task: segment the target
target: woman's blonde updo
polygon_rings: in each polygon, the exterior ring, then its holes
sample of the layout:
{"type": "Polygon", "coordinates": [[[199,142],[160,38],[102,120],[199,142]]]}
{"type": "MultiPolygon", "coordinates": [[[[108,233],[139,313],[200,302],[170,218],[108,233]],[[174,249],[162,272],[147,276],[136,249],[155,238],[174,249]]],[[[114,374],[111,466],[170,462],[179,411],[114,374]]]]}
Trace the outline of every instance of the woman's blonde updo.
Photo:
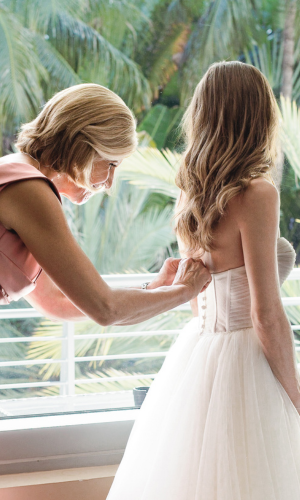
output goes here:
{"type": "Polygon", "coordinates": [[[80,84],[66,89],[54,95],[46,104],[38,116],[31,122],[23,125],[16,144],[20,151],[29,154],[44,166],[48,166],[58,172],[66,173],[77,183],[92,190],[90,179],[94,160],[101,158],[109,160],[120,160],[134,152],[137,145],[136,126],[134,117],[129,109],[120,97],[105,87],[95,84],[80,84]]]}
{"type": "Polygon", "coordinates": [[[180,238],[190,253],[199,250],[210,252],[214,247],[213,232],[230,199],[245,190],[253,177],[267,177],[272,183],[271,170],[275,163],[277,152],[278,122],[278,107],[270,85],[262,73],[253,66],[239,62],[221,62],[212,65],[208,70],[198,85],[183,120],[183,128],[187,141],[187,145],[183,160],[178,172],[176,182],[185,195],[183,204],[179,209],[177,215],[176,228],[180,238]]]}

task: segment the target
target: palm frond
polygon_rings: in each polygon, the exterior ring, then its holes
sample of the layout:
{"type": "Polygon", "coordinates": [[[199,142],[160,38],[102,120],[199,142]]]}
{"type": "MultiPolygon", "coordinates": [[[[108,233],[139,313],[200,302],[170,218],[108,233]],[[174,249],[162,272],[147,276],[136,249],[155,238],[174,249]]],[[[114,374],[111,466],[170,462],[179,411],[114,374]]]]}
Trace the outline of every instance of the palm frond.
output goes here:
{"type": "MultiPolygon", "coordinates": [[[[245,56],[246,62],[255,66],[266,76],[275,94],[279,97],[282,84],[282,68],[284,47],[283,32],[279,30],[272,34],[264,43],[260,45],[255,41],[253,40],[251,49],[245,51],[245,56]]],[[[299,79],[300,73],[300,41],[298,41],[294,55],[295,65],[293,76],[293,100],[298,100],[300,97],[300,83],[299,79]]]]}
{"type": "Polygon", "coordinates": [[[190,37],[185,49],[184,58],[185,63],[183,67],[182,102],[186,102],[191,96],[196,85],[211,63],[224,59],[234,59],[238,58],[240,54],[250,43],[257,29],[257,25],[253,13],[253,6],[251,0],[242,0],[238,2],[229,0],[217,0],[212,2],[208,2],[206,11],[202,14],[197,24],[190,37]]]}
{"type": "Polygon", "coordinates": [[[85,22],[94,28],[104,36],[104,38],[117,48],[120,49],[128,55],[132,55],[135,49],[138,37],[138,30],[145,25],[149,27],[150,23],[149,17],[135,3],[128,0],[115,0],[108,2],[105,0],[88,0],[84,16],[85,22]]]}
{"type": "Polygon", "coordinates": [[[47,78],[46,72],[39,61],[36,54],[31,32],[22,26],[17,19],[0,3],[0,52],[1,66],[0,99],[1,115],[19,120],[29,120],[40,106],[42,99],[42,92],[40,84],[40,77],[47,78]]]}
{"type": "Polygon", "coordinates": [[[120,178],[128,180],[132,184],[144,189],[150,189],[156,192],[166,195],[175,200],[179,193],[179,189],[175,183],[175,178],[181,159],[181,155],[175,152],[168,150],[160,151],[154,148],[147,148],[139,150],[128,159],[124,160],[120,168],[120,178]]]}
{"type": "Polygon", "coordinates": [[[169,141],[174,143],[178,139],[180,122],[183,115],[183,109],[177,106],[172,108],[170,108],[162,104],[157,104],[150,109],[138,127],[138,132],[146,132],[153,140],[157,148],[161,149],[165,148],[169,141]]]}
{"type": "Polygon", "coordinates": [[[97,269],[101,274],[135,272],[144,272],[158,266],[166,252],[175,241],[175,236],[170,222],[172,218],[172,211],[170,207],[162,208],[148,208],[149,195],[153,192],[145,189],[139,190],[127,183],[116,180],[111,197],[104,193],[100,193],[95,196],[85,205],[78,207],[67,204],[69,224],[78,241],[97,269]]]}
{"type": "Polygon", "coordinates": [[[285,99],[282,95],[281,100],[282,121],[280,130],[283,149],[294,171],[298,178],[300,178],[300,110],[297,106],[295,102],[291,102],[289,99],[285,99]]]}
{"type": "Polygon", "coordinates": [[[54,46],[41,35],[36,33],[33,38],[34,40],[37,54],[41,63],[46,70],[49,76],[47,79],[47,94],[50,98],[55,91],[80,83],[80,78],[62,55],[56,50],[54,46]]]}
{"type": "Polygon", "coordinates": [[[274,92],[279,94],[282,82],[282,72],[283,50],[282,32],[279,31],[274,34],[264,43],[259,46],[257,42],[253,41],[252,48],[245,51],[245,58],[247,63],[255,66],[266,76],[274,92]]]}
{"type": "Polygon", "coordinates": [[[140,68],[133,60],[107,40],[103,35],[85,21],[85,3],[80,0],[54,0],[45,3],[44,0],[28,0],[24,1],[17,0],[14,4],[16,13],[24,25],[34,32],[46,37],[52,45],[61,55],[79,76],[88,81],[94,81],[108,86],[124,98],[128,104],[136,109],[150,106],[150,87],[140,68]]]}
{"type": "Polygon", "coordinates": [[[150,85],[154,93],[155,98],[159,97],[159,92],[168,82],[177,69],[177,67],[173,59],[174,55],[182,51],[182,49],[186,43],[189,32],[187,25],[177,23],[173,26],[171,25],[164,33],[162,38],[159,44],[156,44],[155,53],[152,50],[152,59],[150,67],[147,72],[150,85]]]}

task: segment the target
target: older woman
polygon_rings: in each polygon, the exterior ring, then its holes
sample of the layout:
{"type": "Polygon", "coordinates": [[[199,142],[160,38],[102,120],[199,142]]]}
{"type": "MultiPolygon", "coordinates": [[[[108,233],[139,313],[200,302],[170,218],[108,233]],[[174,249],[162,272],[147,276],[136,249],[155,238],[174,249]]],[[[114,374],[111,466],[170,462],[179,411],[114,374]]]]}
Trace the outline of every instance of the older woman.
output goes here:
{"type": "Polygon", "coordinates": [[[200,260],[186,259],[181,262],[177,259],[168,259],[153,283],[141,285],[141,289],[112,289],[102,279],[90,261],[75,241],[70,231],[61,206],[61,194],[77,205],[84,203],[98,190],[112,185],[115,170],[124,157],[129,156],[136,148],[135,122],[131,112],[118,96],[104,87],[93,84],[81,84],[59,92],[47,103],[35,120],[23,126],[17,144],[20,152],[0,158],[0,304],[7,304],[24,296],[29,303],[44,314],[51,318],[75,321],[90,318],[102,325],[137,323],[190,300],[206,287],[212,277],[200,260]]]}

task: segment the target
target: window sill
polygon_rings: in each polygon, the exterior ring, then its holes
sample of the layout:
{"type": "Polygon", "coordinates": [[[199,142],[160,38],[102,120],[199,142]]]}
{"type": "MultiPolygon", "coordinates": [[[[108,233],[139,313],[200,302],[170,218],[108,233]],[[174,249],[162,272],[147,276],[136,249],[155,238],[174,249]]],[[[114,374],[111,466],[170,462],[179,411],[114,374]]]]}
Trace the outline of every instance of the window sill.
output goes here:
{"type": "Polygon", "coordinates": [[[63,469],[106,466],[119,464],[121,460],[134,422],[139,409],[63,415],[43,416],[1,420],[0,425],[0,475],[28,473],[42,471],[53,471],[63,469]]]}
{"type": "Polygon", "coordinates": [[[118,468],[118,465],[110,465],[108,466],[88,467],[49,471],[14,474],[5,475],[0,477],[0,489],[5,488],[20,487],[37,485],[48,484],[55,484],[64,482],[83,481],[94,479],[100,479],[114,477],[118,468]]]}

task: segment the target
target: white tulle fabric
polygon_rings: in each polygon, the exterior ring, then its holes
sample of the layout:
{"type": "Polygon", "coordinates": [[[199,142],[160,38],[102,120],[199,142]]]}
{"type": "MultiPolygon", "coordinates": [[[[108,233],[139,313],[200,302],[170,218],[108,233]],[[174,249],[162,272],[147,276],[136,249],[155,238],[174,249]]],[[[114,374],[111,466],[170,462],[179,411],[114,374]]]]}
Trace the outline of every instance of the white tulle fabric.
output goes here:
{"type": "MultiPolygon", "coordinates": [[[[160,371],[149,391],[133,428],[124,456],[109,494],[107,500],[300,500],[300,416],[283,388],[272,372],[253,329],[250,316],[250,295],[245,266],[214,274],[206,294],[199,297],[200,318],[194,318],[183,330],[170,350],[160,371]]],[[[281,285],[294,266],[295,253],[291,245],[283,238],[279,238],[277,247],[279,277],[281,285]]]]}

